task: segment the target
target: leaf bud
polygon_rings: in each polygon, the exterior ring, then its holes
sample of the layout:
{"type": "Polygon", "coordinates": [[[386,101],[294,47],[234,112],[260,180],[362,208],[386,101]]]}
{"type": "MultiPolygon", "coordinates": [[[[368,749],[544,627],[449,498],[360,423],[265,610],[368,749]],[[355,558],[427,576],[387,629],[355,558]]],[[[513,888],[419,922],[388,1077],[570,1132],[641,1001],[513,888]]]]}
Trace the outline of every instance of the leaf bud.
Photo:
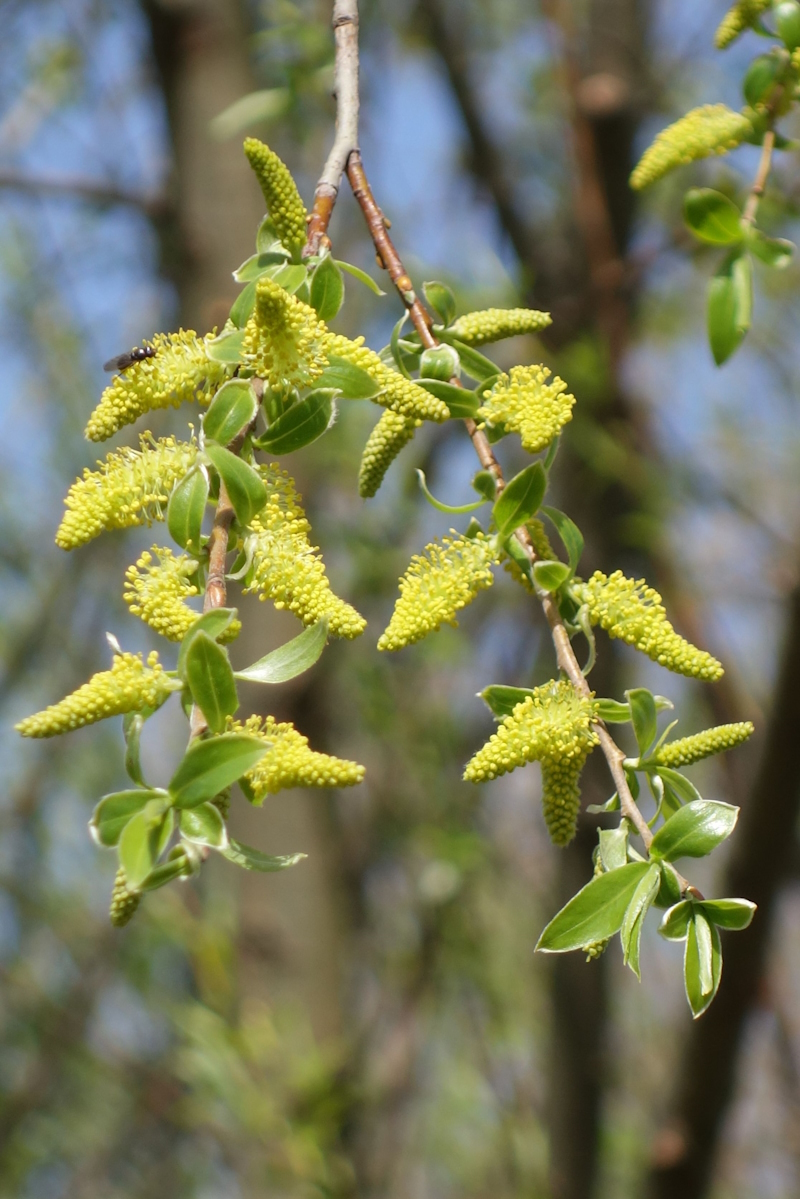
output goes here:
{"type": "Polygon", "coordinates": [[[444,344],[423,351],[420,361],[420,377],[448,381],[453,377],[460,378],[461,369],[458,352],[451,346],[444,344]]]}

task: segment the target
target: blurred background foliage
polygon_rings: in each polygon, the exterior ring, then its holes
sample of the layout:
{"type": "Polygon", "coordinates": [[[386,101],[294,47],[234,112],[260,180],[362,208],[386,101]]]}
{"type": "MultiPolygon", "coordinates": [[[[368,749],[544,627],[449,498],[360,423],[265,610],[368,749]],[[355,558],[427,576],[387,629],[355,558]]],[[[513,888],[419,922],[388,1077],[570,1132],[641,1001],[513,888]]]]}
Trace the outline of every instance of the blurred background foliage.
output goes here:
{"type": "MultiPolygon", "coordinates": [[[[360,643],[333,646],[310,674],[278,691],[277,707],[320,747],[367,763],[367,782],[345,794],[290,792],[236,816],[240,835],[272,853],[305,851],[309,858],[286,875],[241,877],[225,863],[150,898],[129,930],[113,932],[106,916],[114,863],[90,844],[85,825],[97,796],[122,784],[119,729],[87,728],[63,744],[17,745],[12,720],[68,692],[105,661],[104,628],[135,649],[148,643],[121,603],[123,568],[154,534],[112,538],[65,557],[52,542],[66,486],[94,457],[81,432],[102,384],[102,360],[160,329],[220,325],[236,292],[230,271],[249,254],[263,205],[239,145],[244,132],[262,136],[285,158],[309,200],[333,127],[331,13],[321,0],[3,0],[0,84],[0,223],[2,719],[5,783],[0,801],[0,1199],[252,1199],[256,1196],[380,1199],[582,1199],[791,1197],[800,1191],[800,898],[797,847],[800,602],[798,598],[797,268],[762,275],[754,330],[732,364],[717,372],[705,343],[703,286],[709,252],[690,245],[679,215],[687,178],[736,191],[754,173],[756,148],[684,171],[636,209],[626,181],[633,160],[659,128],[692,105],[721,99],[739,108],[738,78],[757,46],[745,41],[721,56],[711,49],[720,0],[367,0],[362,8],[363,156],[414,279],[442,278],[455,289],[462,309],[531,302],[554,311],[552,337],[504,349],[510,361],[545,359],[566,377],[579,400],[559,480],[560,500],[588,534],[584,569],[623,567],[661,588],[681,632],[724,658],[729,675],[716,689],[676,680],[603,642],[597,690],[617,696],[635,680],[682,701],[687,733],[708,718],[757,720],[754,744],[702,780],[707,792],[744,806],[723,880],[699,879],[707,888],[760,901],[753,929],[729,940],[721,994],[710,1013],[690,1029],[672,946],[647,931],[645,983],[623,970],[615,946],[598,962],[532,958],[540,926],[589,874],[597,817],[566,853],[549,847],[538,810],[536,766],[477,790],[460,781],[461,765],[492,727],[475,693],[490,681],[529,686],[552,675],[551,648],[525,599],[502,581],[452,629],[391,659],[374,650],[409,555],[450,522],[421,501],[411,467],[422,465],[437,496],[463,503],[474,464],[460,428],[425,428],[372,502],[357,499],[356,464],[376,410],[347,404],[332,435],[292,460],[335,584],[371,621],[360,643]]],[[[397,317],[397,305],[351,282],[339,329],[380,347],[397,317]]],[[[337,255],[379,274],[356,207],[344,191],[331,230],[337,255]]],[[[250,603],[239,655],[248,662],[294,632],[292,618],[250,603]]],[[[775,231],[791,237],[799,196],[794,160],[787,156],[761,210],[775,231]]],[[[156,778],[177,758],[178,721],[144,747],[156,778]]],[[[601,769],[586,777],[585,802],[603,800],[610,789],[601,769]]]]}

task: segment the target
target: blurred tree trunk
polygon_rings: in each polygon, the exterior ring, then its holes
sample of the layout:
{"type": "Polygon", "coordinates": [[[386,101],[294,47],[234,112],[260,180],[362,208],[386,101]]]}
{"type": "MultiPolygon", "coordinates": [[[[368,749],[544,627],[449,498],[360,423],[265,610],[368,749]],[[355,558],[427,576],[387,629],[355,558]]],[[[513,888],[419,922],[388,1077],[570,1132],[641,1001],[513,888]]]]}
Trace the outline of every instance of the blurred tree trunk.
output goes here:
{"type": "MultiPolygon", "coordinates": [[[[166,99],[173,152],[173,218],[161,229],[164,267],[178,289],[181,322],[204,332],[223,323],[238,289],[230,273],[254,250],[255,231],[266,207],[237,137],[219,143],[208,133],[211,118],[255,86],[250,62],[245,8],[238,0],[195,0],[183,5],[146,0],[154,56],[166,99]]],[[[319,796],[304,791],[281,795],[259,811],[240,804],[232,816],[233,831],[243,840],[278,852],[302,850],[310,856],[296,871],[268,876],[233,870],[227,862],[220,865],[226,876],[211,885],[225,892],[237,887],[239,910],[239,995],[268,994],[300,1003],[320,1038],[336,1034],[340,1029],[339,992],[340,976],[335,888],[328,867],[319,796]]],[[[273,616],[265,604],[248,603],[243,636],[233,648],[235,660],[254,661],[275,639],[277,629],[295,632],[295,622],[273,616]]],[[[312,741],[324,740],[324,731],[304,727],[312,741]]]]}

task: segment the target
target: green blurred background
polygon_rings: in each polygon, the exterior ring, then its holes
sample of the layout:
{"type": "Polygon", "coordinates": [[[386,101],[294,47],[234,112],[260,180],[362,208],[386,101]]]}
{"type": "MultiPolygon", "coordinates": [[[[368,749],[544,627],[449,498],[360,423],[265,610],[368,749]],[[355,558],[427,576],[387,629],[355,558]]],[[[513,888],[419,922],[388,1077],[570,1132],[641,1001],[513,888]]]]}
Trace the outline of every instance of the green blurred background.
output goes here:
{"type": "MultiPolygon", "coordinates": [[[[621,567],[660,588],[680,631],[724,659],[729,673],[715,689],[676,679],[602,639],[594,687],[614,697],[636,681],[680,701],[683,734],[714,720],[754,718],[758,735],[726,765],[697,772],[706,793],[743,805],[729,857],[697,881],[711,892],[754,897],[761,907],[753,928],[728,940],[722,990],[713,1010],[693,1027],[681,992],[680,949],[646,929],[643,984],[623,969],[616,945],[598,962],[532,956],[543,923],[590,874],[597,816],[566,852],[549,847],[538,808],[537,766],[479,789],[460,782],[462,764],[492,729],[476,691],[492,681],[525,686],[551,677],[555,664],[539,615],[505,576],[467,611],[460,626],[390,658],[374,649],[410,555],[451,523],[421,501],[412,467],[423,466],[436,495],[464,503],[475,461],[461,427],[425,428],[366,505],[355,490],[360,451],[378,410],[349,403],[330,436],[285,462],[297,477],[335,585],[370,621],[360,642],[333,645],[309,674],[276,690],[271,711],[295,722],[315,747],[365,762],[368,781],[347,793],[284,792],[255,812],[240,799],[232,827],[269,853],[307,852],[309,858],[281,876],[250,876],[215,861],[197,881],[153,894],[125,932],[111,930],[106,915],[115,862],[92,845],[85,826],[96,798],[122,784],[121,730],[99,726],[49,744],[19,743],[10,725],[105,667],[107,628],[132,650],[150,644],[121,601],[124,568],[155,535],[112,535],[69,557],[52,545],[66,486],[96,456],[81,431],[103,384],[101,362],[159,329],[221,325],[237,290],[230,273],[250,253],[264,204],[239,146],[246,132],[265,138],[289,164],[307,202],[332,136],[330,5],[314,0],[2,0],[0,52],[0,369],[3,375],[0,512],[4,785],[0,794],[0,1199],[524,1199],[787,1199],[800,1193],[800,916],[796,680],[800,671],[796,272],[758,273],[756,322],[744,348],[721,372],[713,367],[704,334],[704,287],[715,253],[690,246],[679,212],[690,179],[734,190],[753,176],[756,148],[679,173],[636,206],[626,178],[636,157],[660,127],[692,105],[721,99],[739,108],[739,76],[757,44],[712,51],[722,0],[366,0],[362,7],[362,149],[371,181],[414,280],[441,278],[455,290],[461,310],[527,302],[554,312],[545,343],[522,339],[498,351],[502,364],[543,359],[565,376],[579,403],[559,461],[558,498],[587,534],[583,571],[621,567]]],[[[400,311],[351,280],[337,329],[381,347],[400,311]]],[[[253,661],[297,630],[289,615],[246,602],[237,662],[253,661]]],[[[380,276],[360,215],[345,188],[330,229],[337,254],[380,276]]],[[[790,237],[800,195],[794,161],[787,156],[763,205],[765,226],[790,237]]],[[[145,753],[156,777],[166,775],[186,736],[175,714],[148,725],[145,753]]],[[[596,761],[583,789],[586,804],[606,799],[610,782],[596,761]]],[[[152,421],[158,431],[181,426],[186,412],[152,421]]]]}

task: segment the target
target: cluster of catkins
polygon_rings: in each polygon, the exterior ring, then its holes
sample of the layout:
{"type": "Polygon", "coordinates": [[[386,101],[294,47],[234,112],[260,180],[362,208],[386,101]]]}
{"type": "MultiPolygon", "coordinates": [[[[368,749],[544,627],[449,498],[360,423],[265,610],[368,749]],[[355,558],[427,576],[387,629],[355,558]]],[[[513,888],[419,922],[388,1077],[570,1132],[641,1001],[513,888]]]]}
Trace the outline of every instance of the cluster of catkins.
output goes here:
{"type": "MultiPolygon", "coordinates": [[[[327,635],[350,639],[362,633],[366,621],[333,592],[293,480],[279,462],[258,460],[261,450],[279,456],[299,448],[330,427],[336,402],[367,397],[384,409],[365,447],[358,483],[361,496],[374,496],[392,462],[423,422],[453,420],[448,404],[456,379],[442,390],[413,336],[404,342],[404,362],[329,330],[331,286],[314,287],[318,271],[341,284],[341,272],[328,253],[303,260],[307,214],[290,173],[274,152],[253,138],[244,145],[270,211],[258,232],[257,252],[236,274],[245,285],[224,328],[201,337],[192,331],[156,335],[112,381],[88,421],[86,437],[102,442],[153,410],[195,402],[205,411],[186,440],[142,433],[137,447],[119,447],[72,485],[55,542],[66,551],[79,548],[103,532],[165,521],[178,550],[155,544],[126,571],[123,596],[131,611],[164,639],[180,645],[176,669],[165,668],[157,656],[115,651],[111,670],[102,671],[68,697],[19,723],[23,736],[48,737],[115,715],[124,715],[133,788],[101,800],[91,826],[99,843],[119,848],[120,862],[110,912],[115,924],[127,922],[145,891],[194,872],[211,848],[253,869],[275,869],[279,861],[230,841],[225,825],[233,781],[255,805],[286,787],[347,787],[361,782],[365,771],[357,763],[315,752],[297,729],[270,716],[234,720],[239,698],[225,647],[242,629],[234,609],[203,614],[192,604],[205,594],[209,562],[208,516],[224,496],[233,508],[228,547],[236,556],[231,575],[244,589],[294,613],[305,627],[324,625],[327,635]],[[137,760],[140,727],[175,691],[195,716],[187,755],[167,788],[148,788],[137,760]]],[[[574,398],[545,365],[518,366],[503,374],[476,349],[502,339],[535,334],[550,323],[547,314],[525,309],[490,309],[443,320],[435,329],[452,350],[453,373],[474,378],[463,394],[493,440],[515,433],[529,454],[547,452],[572,416],[574,398]]],[[[465,778],[478,783],[535,760],[542,765],[544,814],[553,839],[563,845],[575,834],[581,767],[597,741],[595,700],[580,697],[568,682],[556,679],[525,694],[466,768],[465,778]]],[[[537,586],[515,550],[513,531],[501,534],[492,520],[427,546],[411,563],[400,584],[400,596],[377,648],[394,652],[457,620],[460,611],[493,582],[492,567],[503,565],[530,591],[537,586]]],[[[618,573],[581,582],[572,572],[561,584],[560,599],[587,624],[600,626],[670,669],[702,679],[718,678],[720,664],[673,631],[656,592],[618,573]]],[[[706,111],[699,123],[725,145],[744,133],[744,124],[706,111]]],[[[661,750],[665,762],[683,763],[723,747],[711,734],[705,742],[661,750]]],[[[528,512],[525,525],[541,559],[556,558],[540,519],[528,512]]],[[[736,729],[721,736],[726,744],[747,734],[736,729]]],[[[659,172],[657,158],[645,173],[659,172]]]]}

